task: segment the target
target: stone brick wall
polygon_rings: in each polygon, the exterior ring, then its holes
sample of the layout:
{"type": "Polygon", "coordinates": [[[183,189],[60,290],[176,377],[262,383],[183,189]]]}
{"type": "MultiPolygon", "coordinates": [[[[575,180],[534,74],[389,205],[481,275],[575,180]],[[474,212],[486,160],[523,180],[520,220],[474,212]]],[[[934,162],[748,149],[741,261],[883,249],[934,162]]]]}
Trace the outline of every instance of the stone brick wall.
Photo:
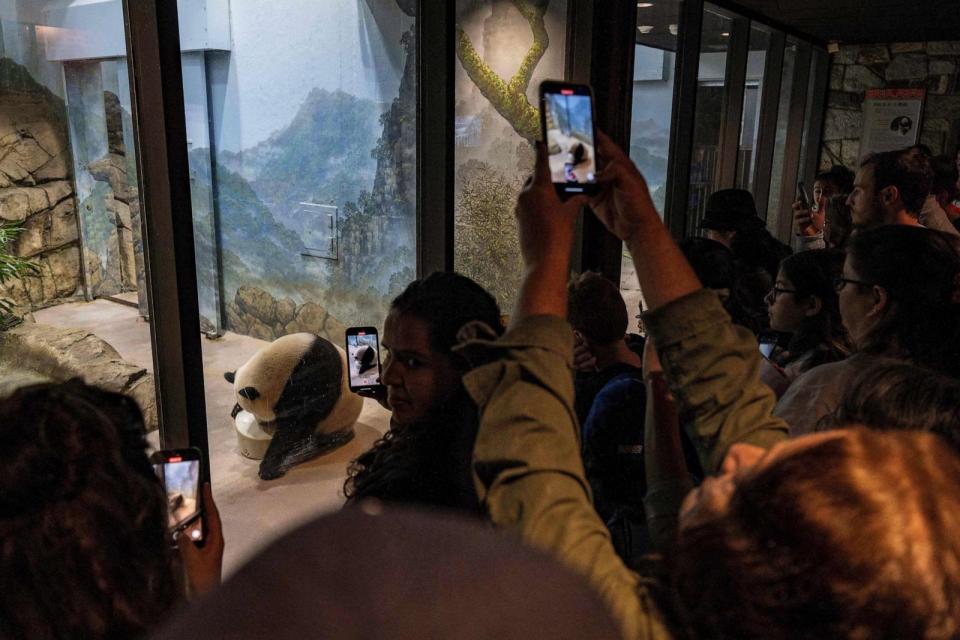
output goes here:
{"type": "Polygon", "coordinates": [[[919,141],[929,146],[935,154],[954,154],[960,144],[960,87],[957,80],[960,67],[960,41],[897,43],[885,45],[842,46],[839,52],[832,55],[828,99],[820,161],[821,167],[826,168],[833,164],[841,163],[855,169],[860,161],[860,140],[863,124],[862,105],[866,90],[888,88],[925,88],[927,92],[919,141]]]}

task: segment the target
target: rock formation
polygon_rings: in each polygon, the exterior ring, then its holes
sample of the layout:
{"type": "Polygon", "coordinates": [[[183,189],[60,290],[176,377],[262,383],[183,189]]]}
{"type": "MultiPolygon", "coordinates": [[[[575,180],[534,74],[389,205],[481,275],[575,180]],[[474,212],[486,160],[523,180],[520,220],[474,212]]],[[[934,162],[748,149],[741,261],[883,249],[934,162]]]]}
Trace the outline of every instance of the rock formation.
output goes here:
{"type": "Polygon", "coordinates": [[[9,59],[0,59],[0,222],[20,222],[24,227],[13,248],[15,254],[33,259],[39,270],[37,275],[10,282],[0,290],[0,296],[9,297],[21,312],[52,305],[82,292],[79,237],[64,105],[62,101],[32,79],[24,68],[9,59]]]}
{"type": "Polygon", "coordinates": [[[307,302],[298,306],[291,298],[276,299],[264,290],[251,286],[242,286],[237,290],[234,300],[226,305],[227,326],[231,331],[252,336],[259,339],[271,341],[285,335],[301,332],[310,332],[326,339],[335,344],[342,344],[344,338],[345,326],[320,305],[313,302],[307,302]]]}
{"type": "MultiPolygon", "coordinates": [[[[0,362],[17,364],[20,369],[10,372],[10,377],[16,377],[28,383],[44,379],[62,381],[77,377],[83,378],[86,383],[126,395],[135,400],[143,413],[147,431],[155,430],[158,424],[154,376],[145,369],[125,361],[113,347],[92,333],[79,329],[67,329],[27,322],[7,331],[0,332],[0,362]]],[[[6,383],[8,372],[4,371],[4,385],[0,386],[0,394],[12,392],[13,388],[6,383]]]]}

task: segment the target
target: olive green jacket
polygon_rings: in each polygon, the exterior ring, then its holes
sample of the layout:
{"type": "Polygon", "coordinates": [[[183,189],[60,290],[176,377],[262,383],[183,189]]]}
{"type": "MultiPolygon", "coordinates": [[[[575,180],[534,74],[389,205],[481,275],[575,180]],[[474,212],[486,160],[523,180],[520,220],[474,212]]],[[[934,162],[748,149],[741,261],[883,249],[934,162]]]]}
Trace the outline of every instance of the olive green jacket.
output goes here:
{"type": "MultiPolygon", "coordinates": [[[[497,340],[467,339],[461,348],[473,361],[484,361],[465,377],[464,384],[480,410],[480,427],[474,451],[474,474],[478,494],[495,525],[515,529],[525,541],[552,554],[589,579],[621,625],[625,638],[669,639],[674,636],[655,602],[656,581],[630,571],[615,553],[607,529],[594,510],[581,459],[577,423],[573,406],[572,348],[574,341],[570,326],[561,318],[541,316],[523,320],[497,340]]],[[[776,401],[771,391],[757,380],[761,356],[751,334],[733,326],[714,293],[701,290],[645,315],[645,323],[658,348],[666,375],[700,453],[704,469],[717,470],[727,448],[736,441],[768,446],[786,437],[786,424],[770,415],[776,401]]]]}

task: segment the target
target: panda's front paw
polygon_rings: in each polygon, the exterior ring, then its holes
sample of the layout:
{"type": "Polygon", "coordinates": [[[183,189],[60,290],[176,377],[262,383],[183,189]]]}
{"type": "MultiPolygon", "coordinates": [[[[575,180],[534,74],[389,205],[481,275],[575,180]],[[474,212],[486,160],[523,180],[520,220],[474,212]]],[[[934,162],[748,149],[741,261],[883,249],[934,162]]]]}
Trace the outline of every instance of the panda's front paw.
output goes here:
{"type": "Polygon", "coordinates": [[[267,464],[266,459],[260,465],[258,474],[261,480],[270,481],[281,477],[286,474],[287,468],[277,464],[267,464]]]}

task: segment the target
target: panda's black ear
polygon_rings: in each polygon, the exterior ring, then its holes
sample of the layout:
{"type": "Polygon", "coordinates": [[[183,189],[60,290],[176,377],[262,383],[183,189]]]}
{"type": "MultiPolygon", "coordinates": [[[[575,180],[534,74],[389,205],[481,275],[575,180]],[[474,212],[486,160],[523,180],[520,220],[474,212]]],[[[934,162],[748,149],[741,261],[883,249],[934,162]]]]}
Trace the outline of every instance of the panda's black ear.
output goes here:
{"type": "Polygon", "coordinates": [[[232,384],[234,383],[235,379],[235,372],[228,371],[223,374],[226,381],[232,384]]]}
{"type": "Polygon", "coordinates": [[[245,387],[237,391],[239,395],[249,400],[253,401],[260,397],[260,394],[256,388],[252,387],[245,387]]]}

